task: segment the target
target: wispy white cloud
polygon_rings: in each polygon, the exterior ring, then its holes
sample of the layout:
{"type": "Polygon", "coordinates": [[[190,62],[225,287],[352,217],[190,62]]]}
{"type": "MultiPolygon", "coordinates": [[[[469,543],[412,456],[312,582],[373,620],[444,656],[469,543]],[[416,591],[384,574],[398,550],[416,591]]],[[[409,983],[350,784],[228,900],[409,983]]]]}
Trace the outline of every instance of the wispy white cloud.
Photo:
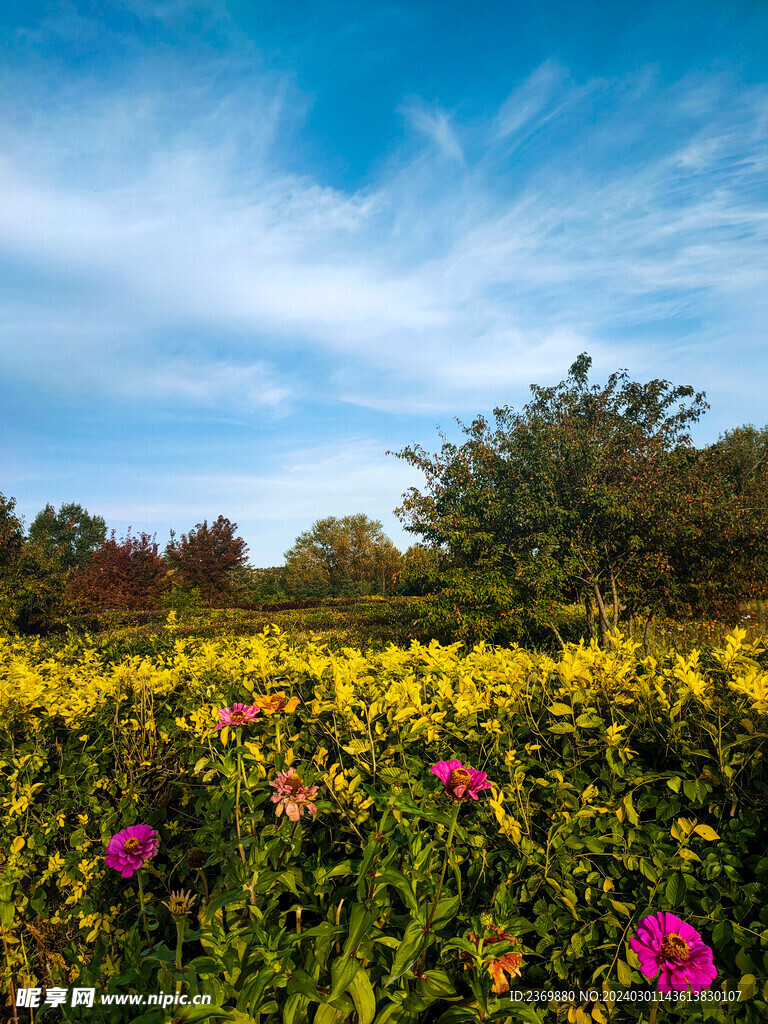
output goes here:
{"type": "Polygon", "coordinates": [[[554,61],[546,61],[510,94],[501,106],[495,120],[495,129],[498,139],[504,139],[526,128],[530,131],[533,125],[537,125],[573,101],[577,93],[571,82],[569,86],[567,69],[554,61]]]}
{"type": "Polygon", "coordinates": [[[403,112],[413,126],[435,143],[440,153],[445,156],[460,163],[464,163],[464,153],[450,122],[449,114],[439,109],[428,109],[423,103],[419,102],[404,107],[403,112]]]}
{"type": "Polygon", "coordinates": [[[253,74],[246,86],[224,95],[184,67],[169,101],[158,78],[130,82],[99,97],[74,96],[65,117],[41,114],[9,127],[7,154],[0,168],[0,246],[10,271],[3,308],[9,369],[52,389],[61,385],[62,350],[68,352],[72,389],[112,388],[124,400],[142,394],[204,408],[230,403],[276,408],[306,396],[345,400],[379,409],[450,412],[502,401],[500,392],[565,370],[578,350],[589,349],[599,367],[632,360],[638,372],[654,361],[675,368],[694,328],[707,340],[727,339],[731,314],[745,303],[763,311],[749,327],[749,337],[764,326],[768,230],[766,189],[768,88],[741,90],[725,76],[705,88],[694,76],[664,89],[640,74],[628,83],[574,82],[559,64],[548,61],[517,88],[486,123],[465,127],[472,146],[461,146],[453,119],[437,107],[410,104],[409,121],[435,144],[415,157],[392,158],[376,179],[352,193],[285,170],[286,140],[296,131],[306,99],[273,75],[253,74]],[[324,359],[322,377],[302,371],[297,351],[324,359]],[[194,94],[195,114],[179,100],[185,80],[194,94]],[[631,145],[616,142],[627,122],[635,126],[631,145]],[[141,356],[127,375],[119,371],[129,351],[141,356]],[[186,335],[194,337],[194,356],[177,351],[186,335]],[[551,130],[537,151],[538,129],[546,122],[551,130]],[[226,334],[226,359],[216,339],[226,334]]]}

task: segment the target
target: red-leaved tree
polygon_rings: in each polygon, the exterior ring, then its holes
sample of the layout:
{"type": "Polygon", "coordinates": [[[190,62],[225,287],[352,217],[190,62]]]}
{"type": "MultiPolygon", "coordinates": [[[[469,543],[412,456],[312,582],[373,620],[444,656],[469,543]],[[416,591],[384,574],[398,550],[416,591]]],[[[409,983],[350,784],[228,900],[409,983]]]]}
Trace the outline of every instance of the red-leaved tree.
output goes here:
{"type": "Polygon", "coordinates": [[[70,580],[70,595],[74,605],[82,611],[119,610],[140,610],[156,608],[166,587],[167,569],[158,552],[158,547],[154,537],[142,532],[138,537],[131,536],[130,527],[125,537],[118,541],[113,530],[109,539],[102,542],[92,555],[82,570],[74,573],[70,580]]]}
{"type": "Polygon", "coordinates": [[[226,600],[231,593],[233,569],[247,562],[247,545],[243,539],[235,535],[237,524],[220,515],[209,528],[207,521],[199,523],[187,534],[182,534],[180,541],[172,541],[166,548],[166,559],[173,571],[173,582],[189,588],[199,587],[200,595],[207,603],[213,605],[226,600]]]}

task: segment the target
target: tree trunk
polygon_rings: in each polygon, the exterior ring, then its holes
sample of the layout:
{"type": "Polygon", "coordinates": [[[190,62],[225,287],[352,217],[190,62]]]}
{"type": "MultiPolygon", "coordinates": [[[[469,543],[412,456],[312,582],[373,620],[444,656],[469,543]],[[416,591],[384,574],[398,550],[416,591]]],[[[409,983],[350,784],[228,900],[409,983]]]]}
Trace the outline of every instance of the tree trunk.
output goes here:
{"type": "Polygon", "coordinates": [[[594,583],[594,591],[599,614],[600,636],[600,643],[605,644],[606,636],[612,633],[612,632],[605,608],[605,604],[598,584],[594,583]]]}
{"type": "Polygon", "coordinates": [[[590,640],[595,637],[595,623],[594,608],[589,593],[584,593],[584,599],[585,611],[587,628],[590,640]]]}

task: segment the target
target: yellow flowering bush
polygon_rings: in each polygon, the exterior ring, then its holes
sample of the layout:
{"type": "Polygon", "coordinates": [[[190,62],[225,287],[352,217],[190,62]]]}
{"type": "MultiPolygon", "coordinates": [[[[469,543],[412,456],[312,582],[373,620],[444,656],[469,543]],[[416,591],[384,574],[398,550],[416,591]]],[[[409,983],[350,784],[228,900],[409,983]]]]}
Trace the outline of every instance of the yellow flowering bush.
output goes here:
{"type": "MultiPolygon", "coordinates": [[[[213,996],[217,1006],[270,1021],[323,1021],[336,982],[339,1022],[454,1021],[495,1013],[492,965],[513,954],[500,945],[493,960],[483,960],[482,934],[512,935],[524,966],[513,984],[535,990],[552,986],[602,990],[645,983],[626,941],[633,922],[649,907],[687,915],[713,937],[721,984],[753,993],[736,1011],[749,1023],[768,1011],[761,964],[768,951],[768,874],[765,748],[768,741],[768,667],[766,643],[735,629],[721,648],[645,656],[639,644],[619,635],[607,646],[571,644],[557,657],[524,649],[413,643],[368,652],[352,647],[331,650],[318,637],[296,643],[274,626],[253,637],[181,638],[174,627],[152,653],[119,655],[83,637],[57,643],[0,637],[0,801],[7,826],[0,840],[0,925],[5,941],[4,987],[22,975],[46,987],[79,978],[113,988],[151,980],[170,989],[178,978],[213,996]],[[160,850],[144,870],[146,893],[105,865],[104,853],[111,836],[142,822],[160,834],[160,850]],[[430,766],[455,760],[487,774],[490,785],[456,817],[430,766]],[[174,931],[183,919],[167,912],[173,891],[189,891],[195,926],[180,933],[185,962],[172,977],[174,931]],[[172,950],[165,959],[147,957],[140,917],[153,944],[172,950]],[[345,989],[338,979],[352,959],[356,966],[345,989]],[[223,722],[219,710],[237,705],[242,714],[223,722]]],[[[539,1006],[533,1019],[576,1020],[574,1002],[567,997],[539,1006]]],[[[580,1019],[603,1021],[606,1002],[579,1003],[580,1019]]]]}

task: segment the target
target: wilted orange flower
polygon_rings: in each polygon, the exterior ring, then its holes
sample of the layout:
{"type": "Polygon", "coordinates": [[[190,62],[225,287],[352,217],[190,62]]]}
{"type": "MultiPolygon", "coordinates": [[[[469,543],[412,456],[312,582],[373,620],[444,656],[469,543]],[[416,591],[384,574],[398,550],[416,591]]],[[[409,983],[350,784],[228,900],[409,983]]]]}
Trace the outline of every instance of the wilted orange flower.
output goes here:
{"type": "Polygon", "coordinates": [[[301,702],[296,696],[286,700],[286,695],[284,690],[269,696],[254,697],[254,705],[258,708],[266,715],[271,715],[275,713],[282,712],[287,714],[293,712],[301,702]]]}
{"type": "MultiPolygon", "coordinates": [[[[487,969],[494,981],[492,991],[496,994],[502,994],[509,991],[509,984],[506,975],[512,978],[521,974],[522,956],[516,952],[509,952],[498,959],[488,963],[487,969]]],[[[485,937],[482,943],[486,946],[505,941],[518,942],[515,937],[505,932],[501,928],[492,926],[489,931],[497,933],[485,937]]],[[[467,940],[479,947],[480,937],[473,931],[467,934],[467,940]]],[[[459,955],[462,960],[471,961],[471,954],[462,951],[459,955]]],[[[465,962],[464,966],[465,970],[471,967],[471,962],[465,962]]]]}
{"type": "Polygon", "coordinates": [[[521,954],[514,952],[509,952],[500,958],[488,964],[488,972],[494,980],[492,991],[496,994],[502,994],[509,991],[509,984],[506,974],[510,977],[520,976],[521,972],[522,958],[521,954]]]}

